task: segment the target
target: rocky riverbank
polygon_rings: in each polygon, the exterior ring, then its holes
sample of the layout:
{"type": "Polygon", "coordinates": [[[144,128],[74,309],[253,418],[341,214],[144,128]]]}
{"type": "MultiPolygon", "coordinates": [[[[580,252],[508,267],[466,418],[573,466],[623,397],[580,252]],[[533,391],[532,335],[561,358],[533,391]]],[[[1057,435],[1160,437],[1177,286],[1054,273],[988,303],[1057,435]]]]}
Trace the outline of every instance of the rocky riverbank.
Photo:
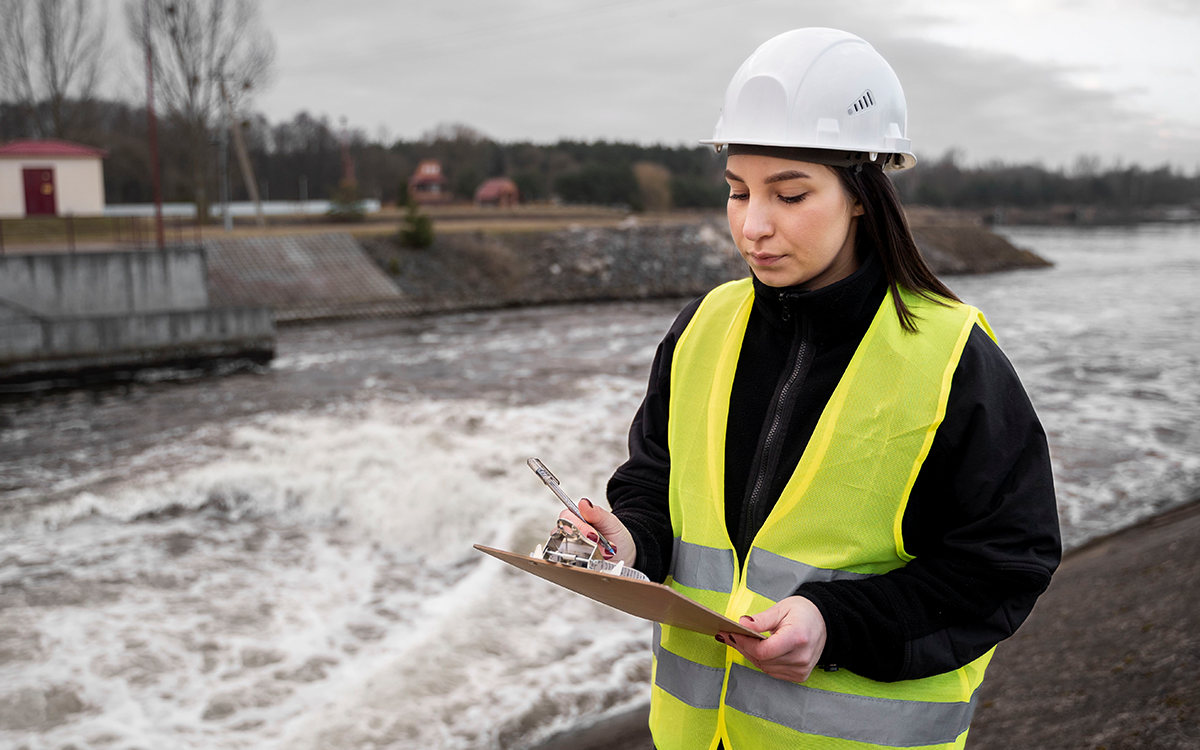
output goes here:
{"type": "MultiPolygon", "coordinates": [[[[698,295],[725,281],[746,276],[747,270],[732,241],[722,216],[699,216],[685,223],[643,222],[632,216],[618,227],[572,228],[547,232],[497,231],[441,234],[430,249],[414,250],[400,247],[393,237],[359,239],[368,253],[394,280],[410,303],[435,307],[510,305],[565,301],[648,298],[698,295]]],[[[961,221],[943,221],[914,216],[913,231],[920,248],[937,274],[984,273],[1015,268],[1046,266],[1050,263],[1027,250],[1020,249],[985,227],[961,221]]]]}

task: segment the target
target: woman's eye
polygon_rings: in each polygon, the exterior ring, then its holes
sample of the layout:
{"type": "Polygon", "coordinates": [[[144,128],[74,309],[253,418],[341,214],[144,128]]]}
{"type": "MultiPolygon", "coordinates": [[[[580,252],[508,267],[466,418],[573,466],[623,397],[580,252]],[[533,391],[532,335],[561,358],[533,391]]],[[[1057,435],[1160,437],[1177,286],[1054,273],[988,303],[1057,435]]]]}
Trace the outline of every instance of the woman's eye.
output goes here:
{"type": "Polygon", "coordinates": [[[803,193],[793,196],[786,196],[780,195],[780,200],[786,204],[795,204],[800,202],[806,198],[807,193],[803,193]]]}
{"type": "Polygon", "coordinates": [[[731,193],[729,196],[729,200],[735,200],[740,201],[748,199],[749,195],[748,193],[731,193]]]}

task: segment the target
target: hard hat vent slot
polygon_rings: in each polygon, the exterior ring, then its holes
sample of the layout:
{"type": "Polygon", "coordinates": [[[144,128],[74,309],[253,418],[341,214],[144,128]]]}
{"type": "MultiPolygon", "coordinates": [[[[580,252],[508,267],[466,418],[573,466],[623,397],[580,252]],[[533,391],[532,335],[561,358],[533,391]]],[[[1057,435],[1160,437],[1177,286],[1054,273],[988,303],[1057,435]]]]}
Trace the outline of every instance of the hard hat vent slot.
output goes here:
{"type": "Polygon", "coordinates": [[[847,108],[847,114],[852,117],[857,115],[874,106],[876,102],[871,90],[867,90],[847,108]]]}

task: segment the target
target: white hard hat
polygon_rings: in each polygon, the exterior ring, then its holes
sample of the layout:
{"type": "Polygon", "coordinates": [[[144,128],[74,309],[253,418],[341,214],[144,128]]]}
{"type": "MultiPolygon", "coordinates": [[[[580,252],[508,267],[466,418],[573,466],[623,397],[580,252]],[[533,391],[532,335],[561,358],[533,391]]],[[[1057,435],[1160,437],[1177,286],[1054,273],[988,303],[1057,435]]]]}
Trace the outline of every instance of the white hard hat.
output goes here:
{"type": "Polygon", "coordinates": [[[720,148],[726,145],[760,147],[744,151],[769,153],[770,148],[814,149],[807,161],[851,165],[875,161],[888,170],[906,169],[917,163],[906,134],[906,102],[899,80],[887,62],[864,40],[848,32],[825,28],[803,28],[781,34],[765,42],[743,63],[728,86],[721,115],[711,139],[700,141],[720,148]]]}

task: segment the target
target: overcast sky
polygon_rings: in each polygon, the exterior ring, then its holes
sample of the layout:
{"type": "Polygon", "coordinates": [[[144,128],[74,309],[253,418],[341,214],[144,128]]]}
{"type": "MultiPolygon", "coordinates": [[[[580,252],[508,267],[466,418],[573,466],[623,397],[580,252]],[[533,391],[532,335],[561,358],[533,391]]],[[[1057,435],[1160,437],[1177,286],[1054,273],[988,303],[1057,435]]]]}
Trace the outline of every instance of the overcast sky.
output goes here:
{"type": "Polygon", "coordinates": [[[459,0],[452,2],[401,0],[263,0],[263,16],[277,44],[276,76],[254,104],[275,122],[304,110],[341,118],[370,133],[413,139],[441,123],[465,123],[496,139],[547,142],[565,138],[689,144],[711,135],[726,85],[742,61],[765,39],[794,27],[827,26],[848,30],[870,41],[895,68],[909,104],[909,135],[918,153],[930,157],[957,147],[969,162],[1039,160],[1051,166],[1071,163],[1081,154],[1099,155],[1104,163],[1172,164],[1192,172],[1200,166],[1200,0],[991,0],[809,2],[800,0],[459,0]]]}

